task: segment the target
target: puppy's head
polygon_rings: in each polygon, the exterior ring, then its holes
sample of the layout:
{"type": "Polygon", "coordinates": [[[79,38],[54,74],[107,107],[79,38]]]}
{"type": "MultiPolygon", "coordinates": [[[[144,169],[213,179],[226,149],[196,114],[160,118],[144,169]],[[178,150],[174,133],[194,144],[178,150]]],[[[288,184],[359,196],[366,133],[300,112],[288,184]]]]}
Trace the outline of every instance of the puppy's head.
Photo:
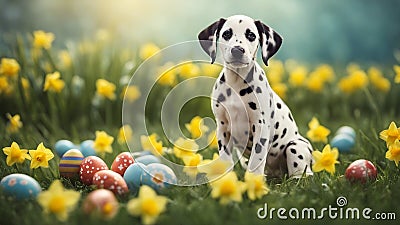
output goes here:
{"type": "Polygon", "coordinates": [[[226,64],[234,68],[240,68],[245,67],[254,62],[257,53],[258,47],[261,46],[262,56],[264,63],[268,66],[268,59],[276,53],[280,47],[282,42],[281,36],[266,25],[260,21],[256,21],[249,17],[242,15],[234,15],[226,19],[222,18],[209,26],[199,33],[198,38],[203,49],[212,59],[211,64],[215,61],[217,50],[221,51],[224,60],[226,64]]]}

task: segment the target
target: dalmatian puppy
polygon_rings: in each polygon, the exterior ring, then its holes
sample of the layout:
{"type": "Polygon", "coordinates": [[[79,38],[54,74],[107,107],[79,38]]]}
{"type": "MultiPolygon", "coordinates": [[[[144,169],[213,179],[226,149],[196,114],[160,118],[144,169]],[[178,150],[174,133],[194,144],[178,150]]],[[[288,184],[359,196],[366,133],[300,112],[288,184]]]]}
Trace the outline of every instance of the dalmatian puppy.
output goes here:
{"type": "Polygon", "coordinates": [[[300,135],[292,114],[290,110],[277,94],[271,88],[261,67],[255,60],[258,49],[260,47],[264,64],[268,66],[268,61],[278,50],[283,42],[280,35],[262,22],[243,15],[235,15],[230,17],[216,21],[199,33],[198,38],[203,49],[211,58],[211,63],[215,62],[217,51],[221,52],[224,67],[216,81],[212,95],[212,110],[215,116],[217,124],[217,135],[220,158],[229,161],[233,164],[233,146],[241,157],[241,163],[250,172],[257,174],[266,174],[270,176],[282,176],[287,173],[295,178],[313,174],[311,170],[312,158],[312,147],[308,140],[300,135]]]}

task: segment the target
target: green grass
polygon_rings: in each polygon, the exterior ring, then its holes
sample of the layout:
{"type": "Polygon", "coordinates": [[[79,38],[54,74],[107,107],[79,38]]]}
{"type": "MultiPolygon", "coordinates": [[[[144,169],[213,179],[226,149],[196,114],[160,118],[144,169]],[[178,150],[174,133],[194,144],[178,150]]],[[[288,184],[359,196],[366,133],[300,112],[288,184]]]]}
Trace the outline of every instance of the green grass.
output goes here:
{"type": "MultiPolygon", "coordinates": [[[[400,217],[398,206],[400,185],[399,170],[392,161],[385,159],[386,145],[378,136],[380,131],[387,128],[391,121],[399,121],[400,103],[397,98],[400,94],[400,86],[392,82],[390,92],[380,93],[371,85],[350,95],[342,94],[336,86],[337,81],[346,74],[344,65],[335,66],[336,81],[326,85],[322,93],[314,93],[304,88],[293,88],[289,86],[286,101],[291,109],[302,133],[305,134],[308,129],[307,124],[315,115],[321,123],[332,131],[331,140],[337,128],[343,125],[350,125],[357,131],[356,145],[350,153],[341,153],[335,174],[331,176],[324,171],[306,179],[296,180],[284,178],[267,180],[271,190],[269,194],[256,201],[251,201],[245,196],[242,203],[234,203],[223,206],[210,196],[211,188],[207,185],[188,187],[173,187],[160,193],[170,198],[167,209],[158,219],[158,224],[279,224],[285,222],[307,224],[320,224],[322,220],[291,220],[283,221],[277,218],[261,220],[257,218],[257,210],[266,203],[270,207],[299,208],[314,207],[317,211],[330,205],[336,208],[336,199],[340,196],[345,196],[348,201],[347,207],[372,208],[374,212],[396,212],[396,217],[400,217]],[[378,180],[363,185],[349,183],[343,176],[346,167],[353,161],[360,158],[368,159],[378,167],[378,180]]],[[[30,40],[19,35],[16,43],[10,43],[10,49],[4,54],[9,57],[16,58],[22,67],[18,79],[11,82],[15,90],[8,96],[0,94],[0,148],[8,146],[14,141],[24,148],[35,149],[40,142],[44,142],[45,146],[52,148],[58,139],[68,139],[76,143],[93,138],[96,130],[104,130],[115,138],[121,125],[122,101],[119,97],[123,87],[119,82],[121,77],[132,73],[142,61],[136,55],[139,46],[128,48],[109,42],[102,42],[95,39],[69,45],[68,50],[72,56],[73,62],[70,67],[62,67],[55,49],[47,50],[38,58],[32,58],[30,40]],[[98,106],[91,103],[95,93],[95,83],[98,78],[104,78],[116,84],[117,99],[113,101],[106,100],[98,106]],[[59,70],[67,87],[59,94],[42,92],[45,73],[59,70]],[[24,124],[18,133],[12,134],[6,132],[7,121],[5,113],[20,114],[24,124]],[[78,75],[84,80],[84,86],[80,91],[70,83],[74,75],[78,75]],[[31,87],[25,94],[19,82],[21,78],[27,78],[30,82],[31,87]],[[90,50],[81,50],[83,43],[87,45],[91,43],[90,50]],[[131,68],[125,66],[129,61],[135,65],[131,68]]],[[[0,190],[0,224],[62,224],[53,216],[45,216],[35,200],[18,202],[5,197],[0,190]]],[[[54,179],[59,179],[58,166],[58,156],[50,162],[50,168],[31,171],[27,162],[23,165],[8,167],[5,162],[6,155],[0,152],[0,178],[12,173],[24,173],[34,176],[45,190],[54,179]]],[[[83,192],[79,207],[72,212],[66,224],[94,224],[105,223],[98,218],[85,215],[80,208],[83,198],[93,189],[79,182],[62,179],[64,186],[83,192]]],[[[162,135],[159,123],[159,113],[163,97],[169,92],[171,88],[159,87],[154,91],[155,97],[150,99],[149,107],[151,111],[147,116],[151,130],[159,134],[165,145],[170,145],[162,135]]],[[[196,115],[211,116],[209,102],[206,98],[186,104],[180,116],[181,127],[196,115]]],[[[121,205],[118,215],[106,224],[140,224],[140,219],[128,215],[125,207],[128,200],[136,196],[118,197],[121,205]]],[[[117,153],[128,151],[127,145],[113,143],[114,152],[104,158],[109,167],[117,153]]],[[[351,224],[357,222],[373,224],[376,220],[331,220],[326,216],[322,223],[337,224],[351,224]]],[[[393,72],[391,67],[380,67],[389,80],[393,81],[393,72]]],[[[238,165],[235,170],[242,181],[244,172],[238,165]]],[[[324,145],[315,142],[314,148],[321,150],[324,145]]],[[[378,221],[385,224],[396,221],[378,221]]],[[[365,70],[371,65],[361,65],[365,70]]],[[[136,148],[140,148],[140,143],[135,143],[136,148]]]]}

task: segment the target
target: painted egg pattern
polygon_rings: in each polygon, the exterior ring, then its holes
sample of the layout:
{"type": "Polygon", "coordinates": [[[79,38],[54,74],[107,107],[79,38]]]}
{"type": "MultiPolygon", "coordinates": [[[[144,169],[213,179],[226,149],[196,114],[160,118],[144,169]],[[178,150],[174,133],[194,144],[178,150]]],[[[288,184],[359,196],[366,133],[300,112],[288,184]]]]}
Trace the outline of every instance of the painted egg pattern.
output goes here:
{"type": "Polygon", "coordinates": [[[24,174],[20,174],[16,173],[17,174],[11,174],[3,178],[0,183],[0,187],[1,187],[5,196],[13,197],[18,200],[25,200],[29,199],[36,198],[39,193],[41,192],[41,188],[38,182],[33,178],[29,176],[24,174]]]}
{"type": "Polygon", "coordinates": [[[111,170],[104,170],[97,172],[93,177],[93,184],[97,186],[97,188],[102,188],[107,189],[111,191],[116,194],[121,195],[128,193],[128,189],[127,185],[125,181],[120,174],[117,173],[111,170]]]}
{"type": "Polygon", "coordinates": [[[72,150],[69,150],[62,156],[60,160],[59,167],[60,175],[64,177],[73,177],[79,175],[80,168],[80,164],[81,164],[84,158],[82,154],[79,150],[75,149],[70,149],[72,150]]]}
{"type": "Polygon", "coordinates": [[[119,208],[119,204],[116,198],[113,193],[109,190],[103,189],[100,189],[90,192],[83,202],[82,208],[83,208],[84,213],[89,214],[93,214],[91,213],[98,215],[102,218],[107,219],[112,219],[117,213],[119,208]]]}
{"type": "Polygon", "coordinates": [[[71,141],[67,140],[60,140],[55,143],[55,151],[58,156],[61,157],[65,154],[68,150],[76,148],[75,147],[75,146],[71,141]]]}
{"type": "Polygon", "coordinates": [[[94,176],[96,172],[103,170],[108,170],[108,167],[104,161],[100,158],[96,156],[90,156],[85,158],[82,162],[80,166],[80,178],[83,183],[87,185],[91,185],[93,181],[93,176],[94,176]]]}
{"type": "Polygon", "coordinates": [[[152,163],[152,164],[147,165],[146,170],[142,176],[141,182],[143,185],[147,185],[151,187],[157,191],[161,190],[161,189],[169,187],[172,184],[176,184],[177,182],[177,178],[175,174],[171,168],[163,164],[156,163],[152,163]]]}
{"type": "Polygon", "coordinates": [[[355,161],[349,165],[345,172],[345,176],[347,180],[352,181],[358,181],[362,183],[364,183],[368,180],[372,180],[370,181],[376,180],[377,176],[377,170],[373,163],[367,160],[363,159],[360,159],[355,161]]]}
{"type": "Polygon", "coordinates": [[[122,176],[123,176],[126,170],[130,165],[134,163],[134,160],[130,152],[125,152],[121,153],[117,156],[112,164],[111,169],[113,171],[118,173],[122,176]]]}

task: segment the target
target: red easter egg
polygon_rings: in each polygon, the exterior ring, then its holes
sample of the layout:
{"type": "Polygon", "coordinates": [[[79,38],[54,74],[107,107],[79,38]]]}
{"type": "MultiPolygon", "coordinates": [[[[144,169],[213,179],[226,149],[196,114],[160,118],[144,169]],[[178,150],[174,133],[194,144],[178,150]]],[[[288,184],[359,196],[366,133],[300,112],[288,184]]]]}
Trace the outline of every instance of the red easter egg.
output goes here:
{"type": "Polygon", "coordinates": [[[96,156],[89,156],[84,159],[80,165],[80,169],[79,174],[80,172],[80,178],[83,183],[87,185],[91,185],[93,180],[93,176],[94,176],[96,172],[103,170],[108,170],[108,167],[104,161],[100,158],[96,156]]]}
{"type": "Polygon", "coordinates": [[[372,181],[376,180],[377,176],[377,170],[375,166],[370,161],[362,159],[359,159],[350,164],[347,168],[345,172],[345,175],[346,179],[352,182],[359,182],[364,183],[368,180],[372,181]]]}
{"type": "Polygon", "coordinates": [[[130,165],[134,163],[134,160],[130,152],[125,152],[121,153],[117,156],[112,164],[111,169],[113,171],[118,173],[122,176],[123,176],[126,170],[130,165]]]}
{"type": "Polygon", "coordinates": [[[82,206],[83,210],[86,214],[92,214],[100,216],[102,218],[107,219],[111,219],[117,214],[119,206],[119,204],[116,198],[112,192],[108,190],[104,189],[100,189],[90,192],[83,202],[82,206]]]}
{"type": "Polygon", "coordinates": [[[97,188],[102,188],[107,189],[111,191],[116,194],[121,195],[128,193],[128,189],[127,185],[125,181],[121,175],[111,170],[104,170],[97,172],[93,177],[93,184],[97,186],[97,188]]]}

